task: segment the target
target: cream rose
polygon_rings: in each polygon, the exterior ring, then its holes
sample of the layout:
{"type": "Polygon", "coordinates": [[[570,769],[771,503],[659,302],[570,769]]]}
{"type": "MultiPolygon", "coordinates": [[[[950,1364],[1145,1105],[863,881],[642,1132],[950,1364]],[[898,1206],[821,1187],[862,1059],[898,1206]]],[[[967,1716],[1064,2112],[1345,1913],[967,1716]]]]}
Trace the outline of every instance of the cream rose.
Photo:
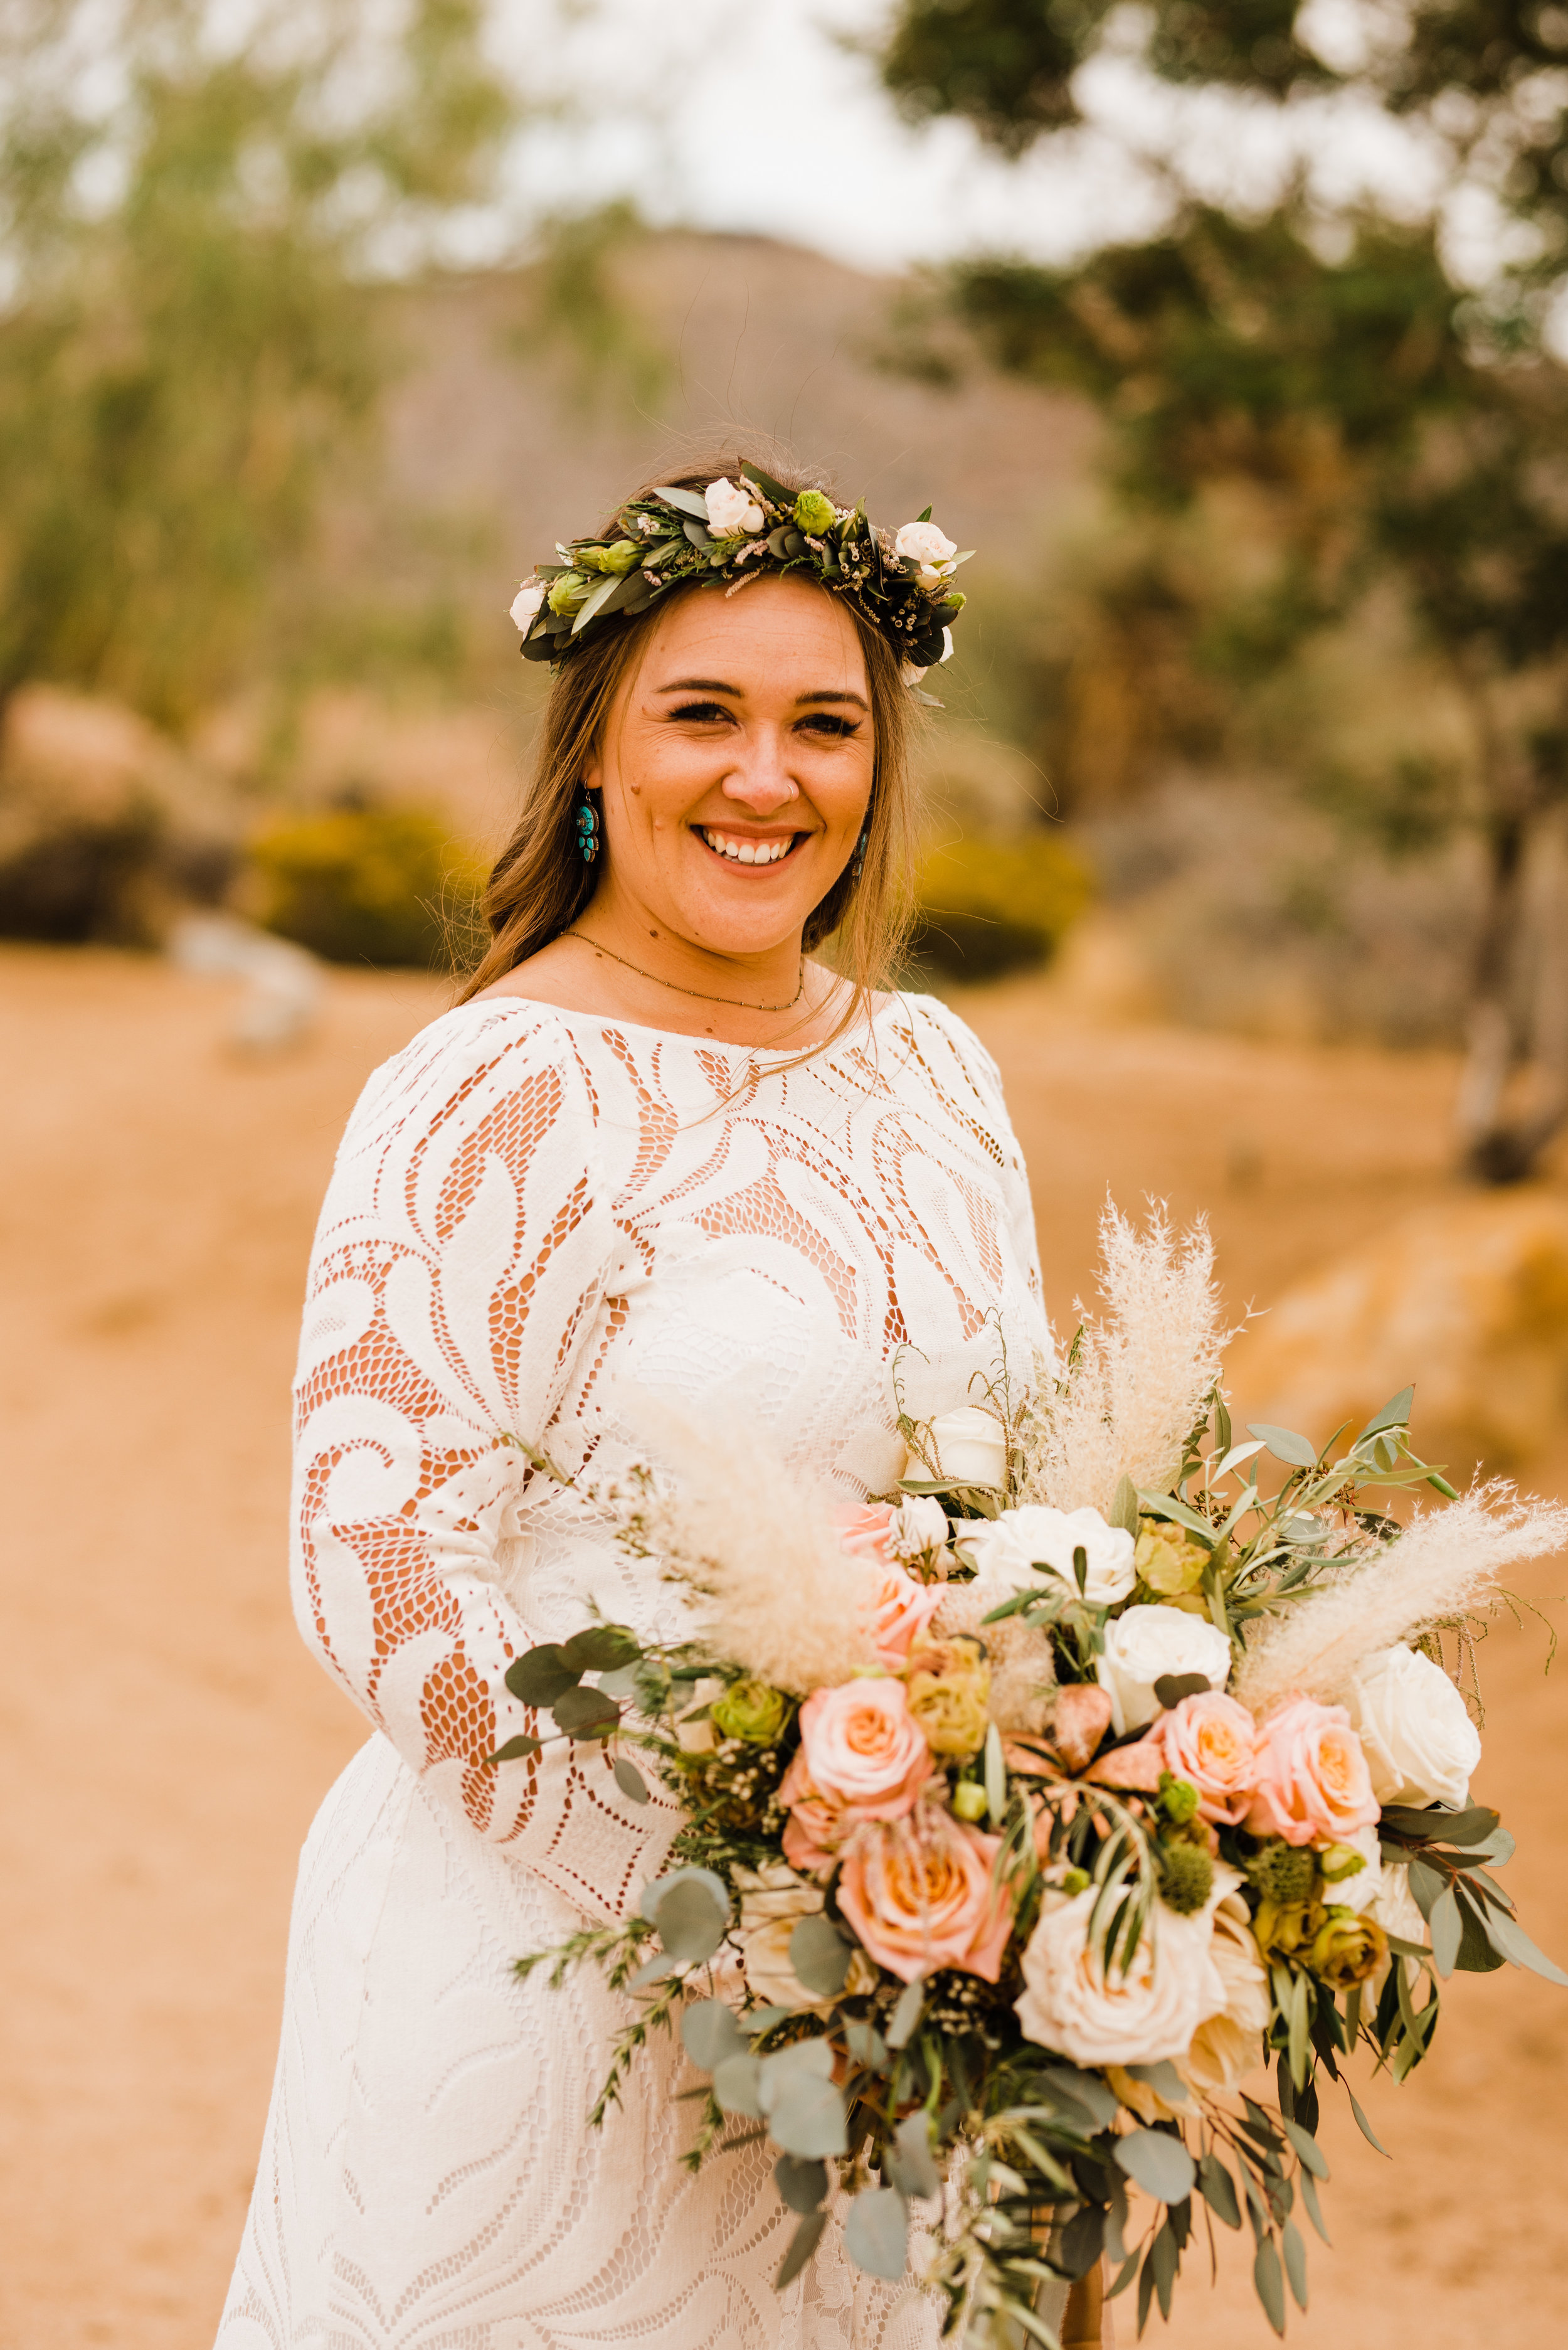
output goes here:
{"type": "Polygon", "coordinates": [[[1236,1700],[1216,1690],[1192,1695],[1158,1718],[1149,1734],[1148,1742],[1158,1745],[1167,1769],[1176,1777],[1188,1782],[1198,1791],[1199,1813],[1210,1824],[1238,1825],[1247,1812],[1256,1774],[1256,1727],[1252,1716],[1236,1700]]]}
{"type": "Polygon", "coordinates": [[[905,1563],[929,1556],[947,1546],[950,1536],[949,1522],[941,1502],[933,1495],[910,1496],[892,1510],[888,1530],[894,1556],[905,1563]]]}
{"type": "Polygon", "coordinates": [[[1087,1506],[1067,1513],[1043,1505],[1029,1505],[1002,1511],[996,1520],[970,1522],[962,1530],[961,1547],[975,1562],[978,1580],[1000,1600],[1024,1589],[1043,1587],[1035,1565],[1043,1564],[1075,1591],[1075,1550],[1085,1550],[1087,1571],[1085,1596],[1093,1606],[1108,1607],[1127,1596],[1135,1586],[1135,1539],[1129,1532],[1110,1526],[1097,1512],[1087,1506]]]}
{"type": "Polygon", "coordinates": [[[537,615],[545,601],[546,590],[544,582],[535,581],[523,584],[510,606],[510,616],[514,626],[524,634],[537,615]]]}
{"type": "Polygon", "coordinates": [[[737,1866],[732,1875],[740,1909],[738,1930],[742,1967],[750,1988],[758,2000],[795,2009],[831,2005],[831,1999],[820,2000],[796,1977],[788,1954],[791,1938],[799,1920],[822,1910],[825,1898],[822,1889],[805,1881],[784,1864],[774,1861],[756,1870],[737,1866]]]}
{"type": "Polygon", "coordinates": [[[1106,1625],[1104,1652],[1096,1663],[1096,1677],[1112,1699],[1112,1727],[1118,1736],[1150,1722],[1160,1710],[1153,1683],[1164,1676],[1199,1673],[1206,1677],[1213,1689],[1222,1689],[1231,1669],[1231,1656],[1230,1640],[1210,1623],[1177,1607],[1138,1604],[1106,1625]]]}
{"type": "MultiPolygon", "coordinates": [[[[963,1406],[936,1416],[929,1424],[929,1448],[936,1460],[938,1476],[954,1483],[1004,1487],[1007,1470],[1007,1443],[1005,1429],[995,1414],[980,1407],[963,1406]]],[[[912,1448],[906,1458],[905,1477],[915,1482],[929,1481],[933,1471],[912,1448]]]]}
{"type": "Polygon", "coordinates": [[[715,536],[753,536],[763,529],[765,518],[762,508],[748,491],[722,477],[708,485],[703,494],[710,530],[715,536]]]}
{"type": "Polygon", "coordinates": [[[1247,1816],[1248,1828],[1260,1836],[1278,1835],[1293,1846],[1346,1842],[1359,1828],[1375,1825],[1379,1814],[1361,1743],[1345,1709],[1301,1697],[1282,1707],[1259,1727],[1257,1790],[1247,1816]]]}
{"type": "Polygon", "coordinates": [[[1457,1688],[1437,1663],[1401,1643],[1366,1659],[1346,1691],[1346,1706],[1366,1757],[1373,1792],[1383,1804],[1424,1806],[1435,1802],[1457,1809],[1465,1804],[1470,1778],[1481,1757],[1481,1742],[1457,1688]]]}
{"type": "Polygon", "coordinates": [[[901,559],[915,561],[919,565],[922,577],[928,579],[946,576],[957,551],[956,545],[933,523],[923,521],[906,524],[899,528],[895,538],[895,552],[901,559]]]}
{"type": "Polygon", "coordinates": [[[1240,1882],[1231,1870],[1215,1869],[1216,1888],[1203,1910],[1180,1918],[1156,1901],[1143,1938],[1125,1971],[1104,1972],[1101,1951],[1090,1949],[1087,1929],[1098,1891],[1093,1887],[1074,1897],[1048,1899],[1021,1960],[1026,1989],[1015,2005],[1025,2036],[1084,2066],[1147,2064],[1186,2056],[1200,2023],[1227,2006],[1227,1987],[1211,1953],[1214,1910],[1220,1897],[1240,1882]]]}
{"type": "Polygon", "coordinates": [[[1211,2095],[1232,2093],[1263,2061],[1262,2035],[1270,2021],[1271,2002],[1268,1978],[1252,1932],[1247,1903],[1238,1892],[1227,1892],[1215,1908],[1210,1957],[1225,1989],[1225,2007],[1200,2022],[1179,2069],[1196,2091],[1211,2095]]]}

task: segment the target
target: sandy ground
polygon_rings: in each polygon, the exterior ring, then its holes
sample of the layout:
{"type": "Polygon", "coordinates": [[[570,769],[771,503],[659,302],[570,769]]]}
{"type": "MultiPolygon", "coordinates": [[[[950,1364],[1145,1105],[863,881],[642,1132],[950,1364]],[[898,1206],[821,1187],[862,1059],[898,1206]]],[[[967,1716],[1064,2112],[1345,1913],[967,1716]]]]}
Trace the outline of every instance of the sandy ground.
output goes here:
{"type": "MultiPolygon", "coordinates": [[[[272,2068],[294,1859],[314,1807],[363,1731],[295,1638],[284,1577],[287,1391],[306,1247],[339,1127],[366,1073],[441,1005],[438,986],[400,977],[337,979],[317,1038],[289,1058],[247,1065],[224,1052],[224,993],[128,958],[13,951],[0,954],[6,1179],[0,1206],[6,1668],[0,1682],[5,2082],[0,2124],[0,2345],[6,2350],[203,2350],[211,2341],[251,2181],[272,2068]]],[[[1047,1282],[1060,1312],[1088,1279],[1099,1200],[1163,1193],[1179,1213],[1210,1210],[1231,1300],[1264,1299],[1326,1256],[1442,1193],[1452,1070],[1442,1059],[1276,1047],[1074,1020],[1042,988],[1017,987],[967,1007],[1002,1063],[1034,1181],[1047,1282]]],[[[1568,2151],[1568,1993],[1509,1971],[1456,1982],[1433,2064],[1404,2089],[1363,2096],[1397,2162],[1385,2162],[1338,2114],[1326,2126],[1334,2254],[1314,2248],[1312,2312],[1290,2331],[1308,2350],[1545,2345],[1563,2339],[1568,2223],[1559,2182],[1568,2151]]],[[[1540,1638],[1503,1631],[1488,1654],[1490,1723],[1480,1791],[1502,1808],[1523,1846],[1510,1876],[1538,1941],[1568,1955],[1560,1793],[1568,1759],[1568,1689],[1542,1676],[1540,1638]]],[[[1213,2293],[1196,2258],[1167,2341],[1183,2350],[1249,2350],[1272,2339],[1229,2241],[1213,2293]]],[[[1568,1581],[1561,1562],[1526,1587],[1552,1593],[1568,1581]]],[[[1568,1457],[1541,1465],[1537,1482],[1568,1475],[1568,1457]]]]}

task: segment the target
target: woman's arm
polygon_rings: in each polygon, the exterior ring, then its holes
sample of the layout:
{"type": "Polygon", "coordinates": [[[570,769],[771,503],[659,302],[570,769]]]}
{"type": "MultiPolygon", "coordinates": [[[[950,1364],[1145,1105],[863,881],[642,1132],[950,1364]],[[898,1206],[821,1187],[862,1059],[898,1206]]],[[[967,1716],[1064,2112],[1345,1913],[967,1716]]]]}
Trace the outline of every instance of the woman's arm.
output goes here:
{"type": "Polygon", "coordinates": [[[551,1745],[529,1760],[493,1765],[485,1759],[519,1731],[554,1731],[504,1690],[506,1666],[536,1638],[499,1587],[497,1552],[524,1523],[536,1481],[507,1433],[542,1447],[591,1338],[618,1239],[597,1154],[593,1097],[565,1027],[547,1014],[508,1010],[438,1025],[374,1078],[349,1124],[318,1226],[296,1390],[293,1581],[302,1634],[417,1773],[473,1825],[584,1907],[619,1915],[635,1885],[656,1871],[677,1819],[666,1802],[631,1804],[616,1786],[602,1747],[551,1745]]]}

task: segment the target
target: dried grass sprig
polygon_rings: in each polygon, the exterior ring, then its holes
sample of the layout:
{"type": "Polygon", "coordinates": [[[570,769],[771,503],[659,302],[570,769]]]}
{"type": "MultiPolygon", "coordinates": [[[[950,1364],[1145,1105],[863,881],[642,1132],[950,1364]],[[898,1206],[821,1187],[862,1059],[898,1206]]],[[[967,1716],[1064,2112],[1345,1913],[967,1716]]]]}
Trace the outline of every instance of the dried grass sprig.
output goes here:
{"type": "Polygon", "coordinates": [[[795,1695],[842,1682],[877,1661],[867,1614],[867,1582],[844,1550],[831,1523],[828,1500],[794,1476],[754,1421],[706,1407],[701,1424],[654,1395],[622,1388],[617,1389],[617,1408],[669,1475],[623,1490],[596,1488],[594,1498],[614,1516],[623,1534],[698,1596],[701,1635],[716,1653],[756,1677],[795,1695]]]}
{"type": "Polygon", "coordinates": [[[1172,1233],[1163,1205],[1154,1205],[1143,1233],[1109,1201],[1100,1222],[1102,1316],[1092,1315],[1075,1300],[1081,1326],[1056,1379],[1044,1376],[1021,1434],[1023,1457],[1019,1500],[1069,1510],[1086,1505],[1109,1513],[1123,1473],[1142,1490],[1168,1490],[1180,1468],[1184,1445],[1216,1383],[1226,1340],[1213,1274],[1213,1245],[1205,1221],[1179,1237],[1172,1233]]]}
{"type": "Polygon", "coordinates": [[[1490,1605],[1504,1569],[1568,1546],[1568,1506],[1520,1496],[1511,1483],[1501,1480],[1476,1485],[1451,1505],[1418,1514],[1406,1533],[1362,1558],[1332,1583],[1299,1599],[1252,1637],[1236,1674],[1236,1693],[1253,1711],[1262,1712],[1293,1692],[1334,1702],[1365,1658],[1438,1626],[1453,1624],[1490,1605]]]}

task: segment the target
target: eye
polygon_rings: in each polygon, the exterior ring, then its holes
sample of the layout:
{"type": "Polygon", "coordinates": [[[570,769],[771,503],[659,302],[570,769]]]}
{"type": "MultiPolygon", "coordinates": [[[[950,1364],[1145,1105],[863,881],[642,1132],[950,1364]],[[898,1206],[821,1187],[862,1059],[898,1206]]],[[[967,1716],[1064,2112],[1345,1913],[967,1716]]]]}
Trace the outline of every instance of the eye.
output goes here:
{"type": "Polygon", "coordinates": [[[802,731],[812,731],[834,739],[846,739],[854,736],[859,730],[860,722],[834,713],[815,712],[800,722],[802,731]]]}
{"type": "Polygon", "coordinates": [[[720,703],[710,702],[692,702],[680,706],[669,713],[672,719],[693,723],[711,723],[729,721],[732,713],[720,703]]]}

